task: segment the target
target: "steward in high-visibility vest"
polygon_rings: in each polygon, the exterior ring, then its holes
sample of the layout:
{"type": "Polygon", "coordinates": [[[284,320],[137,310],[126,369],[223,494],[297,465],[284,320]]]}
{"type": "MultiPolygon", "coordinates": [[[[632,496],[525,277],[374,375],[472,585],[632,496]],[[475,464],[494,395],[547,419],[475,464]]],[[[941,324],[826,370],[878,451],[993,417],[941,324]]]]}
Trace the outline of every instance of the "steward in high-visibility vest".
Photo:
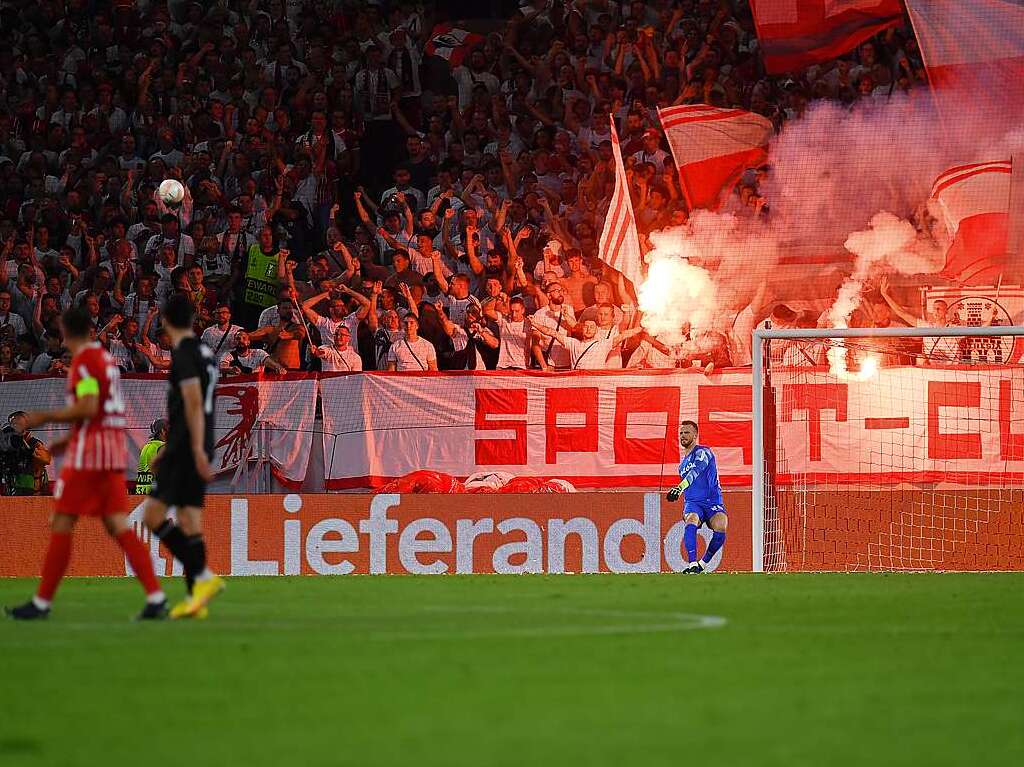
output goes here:
{"type": "Polygon", "coordinates": [[[280,251],[274,248],[274,233],[272,227],[266,226],[261,230],[259,241],[251,245],[245,255],[244,263],[238,262],[233,267],[231,282],[235,287],[233,315],[242,327],[255,327],[263,310],[273,306],[278,302],[278,293],[284,276],[284,263],[289,255],[287,251],[280,251]]]}
{"type": "Polygon", "coordinates": [[[154,476],[152,466],[153,459],[164,446],[168,435],[168,424],[166,420],[161,418],[156,420],[151,427],[151,438],[142,448],[140,453],[134,494],[141,495],[150,495],[154,476]]]}

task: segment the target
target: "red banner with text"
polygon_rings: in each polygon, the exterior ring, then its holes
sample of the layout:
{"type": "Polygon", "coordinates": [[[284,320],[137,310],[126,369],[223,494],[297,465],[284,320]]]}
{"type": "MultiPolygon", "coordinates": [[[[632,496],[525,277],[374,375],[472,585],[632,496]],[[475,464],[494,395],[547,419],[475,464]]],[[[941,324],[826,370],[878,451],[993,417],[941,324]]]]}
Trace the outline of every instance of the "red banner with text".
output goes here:
{"type": "MultiPolygon", "coordinates": [[[[374,487],[415,470],[428,469],[463,477],[479,472],[504,471],[517,475],[565,478],[580,488],[657,488],[674,484],[679,459],[676,432],[681,419],[698,422],[701,442],[715,449],[721,481],[725,487],[750,487],[752,454],[751,378],[748,372],[705,375],[671,370],[582,373],[362,374],[322,379],[327,489],[374,487]]],[[[809,482],[1000,481],[1024,470],[1024,367],[993,368],[889,368],[869,379],[841,381],[826,371],[793,370],[776,372],[772,379],[777,407],[765,416],[778,435],[780,481],[798,474],[809,482]]]]}
{"type": "Polygon", "coordinates": [[[701,440],[716,447],[723,484],[750,485],[751,381],[749,373],[722,374],[711,377],[671,370],[552,374],[527,372],[447,373],[438,374],[376,373],[322,378],[321,391],[324,407],[326,489],[379,487],[391,479],[423,468],[463,477],[484,471],[505,471],[516,475],[564,478],[580,488],[657,488],[675,483],[679,456],[676,435],[680,419],[693,419],[701,423],[701,440]]]}

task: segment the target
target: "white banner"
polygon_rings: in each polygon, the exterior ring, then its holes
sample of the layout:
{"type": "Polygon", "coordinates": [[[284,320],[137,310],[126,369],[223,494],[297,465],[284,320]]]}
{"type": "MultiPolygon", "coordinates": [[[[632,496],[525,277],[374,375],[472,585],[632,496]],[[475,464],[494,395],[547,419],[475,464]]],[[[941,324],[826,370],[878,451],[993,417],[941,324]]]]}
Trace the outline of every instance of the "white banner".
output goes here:
{"type": "MultiPolygon", "coordinates": [[[[323,378],[325,475],[327,489],[374,487],[419,468],[444,472],[463,478],[475,472],[501,470],[523,476],[564,477],[580,488],[663,487],[675,481],[679,456],[675,434],[680,420],[698,421],[701,442],[715,449],[723,486],[744,487],[750,484],[752,431],[750,375],[745,372],[705,375],[671,370],[550,374],[517,373],[365,374],[323,378]]],[[[775,418],[780,448],[776,461],[780,482],[799,473],[812,482],[900,481],[999,482],[1024,470],[1024,368],[985,369],[889,368],[868,381],[841,381],[824,371],[775,372],[775,418]]]]}
{"type": "MultiPolygon", "coordinates": [[[[215,468],[228,474],[246,454],[269,457],[280,481],[296,486],[306,478],[315,423],[317,385],[323,401],[323,440],[326,489],[374,488],[420,468],[464,477],[477,472],[502,471],[521,476],[568,479],[578,488],[659,488],[675,483],[678,460],[676,433],[680,420],[698,421],[701,442],[714,449],[724,487],[749,487],[752,455],[751,381],[749,372],[701,373],[654,369],[650,371],[595,371],[546,374],[526,372],[369,373],[257,381],[242,379],[218,385],[215,468]]],[[[781,482],[798,473],[811,482],[902,482],[1001,483],[1024,474],[1024,366],[979,366],[953,369],[887,368],[868,381],[840,381],[825,371],[774,371],[774,422],[778,438],[775,466],[781,482]]],[[[146,441],[150,422],[165,414],[166,381],[131,376],[124,381],[134,453],[146,441]]],[[[65,400],[62,378],[5,382],[0,388],[0,413],[59,406],[65,400]]],[[[35,434],[48,443],[57,432],[40,432],[35,434]]]]}
{"type": "MultiPolygon", "coordinates": [[[[237,468],[243,456],[268,458],[281,483],[299,485],[305,476],[309,460],[316,406],[317,382],[313,377],[289,380],[241,377],[218,384],[215,394],[215,454],[213,464],[215,471],[227,473],[237,468]]],[[[130,459],[134,461],[141,447],[150,437],[150,425],[158,418],[167,416],[167,381],[164,377],[125,375],[122,379],[122,390],[126,405],[130,459]]],[[[61,407],[66,401],[66,380],[61,378],[35,378],[4,382],[0,387],[0,413],[4,416],[15,410],[34,410],[61,407]]],[[[33,434],[48,444],[65,430],[51,425],[33,434]]],[[[49,475],[55,478],[62,458],[56,455],[49,475]]],[[[128,467],[126,476],[134,480],[135,464],[128,467]]]]}
{"type": "Polygon", "coordinates": [[[777,375],[775,416],[779,449],[776,464],[780,483],[792,475],[805,474],[810,482],[943,482],[951,484],[1002,483],[1024,472],[1024,367],[985,367],[979,366],[954,369],[903,368],[883,369],[876,377],[860,382],[839,382],[827,372],[777,375]]]}
{"type": "Polygon", "coordinates": [[[324,410],[326,488],[376,487],[416,469],[430,469],[463,477],[479,471],[500,470],[523,476],[568,478],[578,488],[655,487],[674,482],[679,458],[676,436],[679,419],[699,419],[703,424],[701,438],[716,446],[724,483],[743,486],[750,482],[750,375],[744,373],[713,375],[654,370],[642,371],[549,374],[488,372],[426,374],[370,373],[321,379],[324,410]]]}

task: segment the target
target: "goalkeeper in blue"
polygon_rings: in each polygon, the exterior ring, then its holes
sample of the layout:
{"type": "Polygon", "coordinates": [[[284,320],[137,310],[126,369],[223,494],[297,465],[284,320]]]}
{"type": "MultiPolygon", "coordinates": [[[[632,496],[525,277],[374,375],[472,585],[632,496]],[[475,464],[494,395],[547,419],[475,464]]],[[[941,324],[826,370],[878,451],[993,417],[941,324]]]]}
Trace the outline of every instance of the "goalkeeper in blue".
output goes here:
{"type": "Polygon", "coordinates": [[[724,505],[715,456],[708,447],[698,444],[698,425],[692,421],[681,421],[678,436],[681,455],[679,470],[681,481],[667,493],[669,502],[677,501],[682,494],[684,501],[684,541],[689,565],[683,572],[689,574],[699,574],[706,571],[711,560],[724,545],[727,531],[728,519],[724,505]],[[697,529],[704,523],[713,533],[702,560],[697,560],[697,529]]]}

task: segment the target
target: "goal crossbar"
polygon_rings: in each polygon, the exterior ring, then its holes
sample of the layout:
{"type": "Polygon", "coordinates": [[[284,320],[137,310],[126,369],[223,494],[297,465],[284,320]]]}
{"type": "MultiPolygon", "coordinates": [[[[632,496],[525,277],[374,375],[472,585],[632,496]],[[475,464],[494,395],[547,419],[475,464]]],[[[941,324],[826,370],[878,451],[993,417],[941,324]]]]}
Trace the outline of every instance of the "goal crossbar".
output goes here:
{"type": "Polygon", "coordinates": [[[764,407],[765,359],[763,345],[765,340],[815,340],[879,338],[883,337],[912,338],[1024,336],[1024,326],[994,326],[974,327],[945,327],[845,328],[819,328],[787,329],[758,328],[753,331],[752,358],[752,546],[753,551],[752,566],[755,572],[764,572],[764,520],[765,498],[764,407]]]}
{"type": "Polygon", "coordinates": [[[1024,335],[1024,326],[947,327],[930,328],[926,327],[908,328],[893,327],[881,328],[845,328],[831,329],[825,328],[797,329],[756,329],[753,334],[755,342],[774,339],[823,339],[894,337],[991,337],[1024,335]]]}

